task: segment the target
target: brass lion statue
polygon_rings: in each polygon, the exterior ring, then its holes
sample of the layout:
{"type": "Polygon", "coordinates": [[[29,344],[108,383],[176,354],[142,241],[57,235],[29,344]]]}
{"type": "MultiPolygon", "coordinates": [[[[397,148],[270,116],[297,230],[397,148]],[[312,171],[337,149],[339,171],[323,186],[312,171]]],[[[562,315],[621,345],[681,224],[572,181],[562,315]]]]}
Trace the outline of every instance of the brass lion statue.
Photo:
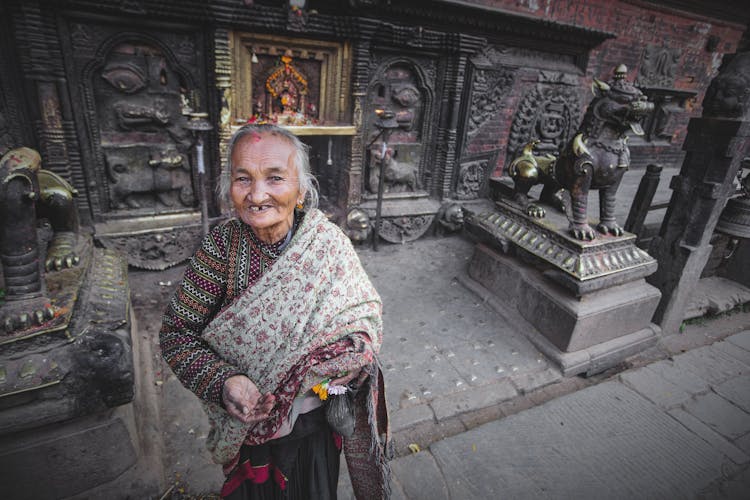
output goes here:
{"type": "Polygon", "coordinates": [[[544,217],[545,213],[543,208],[531,202],[528,196],[529,188],[540,183],[545,184],[539,199],[556,207],[569,215],[570,223],[569,232],[578,240],[593,240],[597,235],[587,222],[588,193],[590,189],[598,189],[600,193],[600,219],[597,229],[600,233],[621,236],[624,231],[615,219],[615,197],[624,173],[630,166],[630,154],[627,144],[627,133],[644,135],[640,122],[644,116],[653,110],[654,106],[641,91],[625,80],[627,68],[620,64],[615,70],[613,80],[607,83],[594,79],[592,90],[595,97],[589,105],[577,133],[556,159],[553,155],[536,156],[532,150],[537,141],[532,141],[524,147],[521,155],[510,164],[508,173],[514,182],[514,198],[531,217],[544,217]],[[570,207],[567,200],[566,191],[570,198],[570,207]]]}

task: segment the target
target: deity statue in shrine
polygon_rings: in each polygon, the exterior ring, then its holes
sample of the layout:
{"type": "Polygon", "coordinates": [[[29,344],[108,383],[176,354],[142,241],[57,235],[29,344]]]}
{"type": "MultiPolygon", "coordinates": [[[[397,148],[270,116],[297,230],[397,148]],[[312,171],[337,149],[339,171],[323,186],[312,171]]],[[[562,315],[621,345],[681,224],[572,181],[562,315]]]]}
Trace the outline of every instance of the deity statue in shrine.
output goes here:
{"type": "Polygon", "coordinates": [[[272,98],[271,109],[269,115],[278,123],[284,125],[306,125],[308,120],[304,113],[307,109],[308,81],[292,64],[293,59],[289,49],[281,59],[282,65],[278,67],[270,74],[265,83],[266,90],[272,98]]]}

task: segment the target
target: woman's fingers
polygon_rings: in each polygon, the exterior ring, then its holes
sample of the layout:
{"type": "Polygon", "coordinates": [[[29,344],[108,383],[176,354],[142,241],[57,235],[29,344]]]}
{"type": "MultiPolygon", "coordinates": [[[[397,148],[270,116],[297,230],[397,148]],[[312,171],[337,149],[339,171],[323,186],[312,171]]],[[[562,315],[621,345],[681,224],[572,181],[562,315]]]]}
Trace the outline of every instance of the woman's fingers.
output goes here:
{"type": "Polygon", "coordinates": [[[359,371],[354,371],[342,377],[337,378],[330,381],[328,385],[344,386],[359,376],[361,370],[357,370],[359,371]]]}
{"type": "Polygon", "coordinates": [[[233,417],[245,423],[254,423],[268,418],[275,403],[275,398],[270,392],[262,396],[254,383],[248,378],[242,375],[238,375],[229,378],[225,381],[223,389],[223,399],[224,405],[228,413],[233,417]]]}

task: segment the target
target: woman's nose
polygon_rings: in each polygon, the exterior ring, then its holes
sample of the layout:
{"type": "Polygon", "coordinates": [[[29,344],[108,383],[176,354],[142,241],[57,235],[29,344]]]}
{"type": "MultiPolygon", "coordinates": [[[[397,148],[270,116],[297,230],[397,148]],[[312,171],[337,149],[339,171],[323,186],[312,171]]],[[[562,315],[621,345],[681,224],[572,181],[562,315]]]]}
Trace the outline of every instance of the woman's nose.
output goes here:
{"type": "Polygon", "coordinates": [[[258,203],[266,200],[267,196],[266,183],[261,181],[255,181],[250,184],[246,197],[249,201],[253,203],[258,203]]]}

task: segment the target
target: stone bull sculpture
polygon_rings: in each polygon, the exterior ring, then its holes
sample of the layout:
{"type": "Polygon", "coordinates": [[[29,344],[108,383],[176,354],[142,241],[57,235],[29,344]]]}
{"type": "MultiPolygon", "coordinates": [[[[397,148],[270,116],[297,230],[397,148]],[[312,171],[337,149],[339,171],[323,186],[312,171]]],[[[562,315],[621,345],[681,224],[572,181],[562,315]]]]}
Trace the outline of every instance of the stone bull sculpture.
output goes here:
{"type": "Polygon", "coordinates": [[[511,163],[508,173],[514,182],[514,198],[532,218],[545,216],[544,209],[530,202],[528,195],[530,187],[540,183],[545,184],[539,199],[569,213],[570,233],[578,240],[593,240],[597,235],[587,222],[588,193],[590,189],[598,189],[600,193],[600,221],[596,229],[603,234],[622,235],[623,231],[615,219],[615,197],[622,178],[630,163],[630,154],[627,145],[627,133],[644,134],[639,121],[654,108],[641,91],[625,80],[627,69],[623,64],[616,68],[613,80],[607,83],[594,79],[592,89],[595,96],[587,109],[578,132],[557,158],[551,155],[537,156],[533,154],[534,141],[526,145],[522,154],[511,163]],[[570,207],[567,202],[566,191],[570,194],[570,207]]]}

